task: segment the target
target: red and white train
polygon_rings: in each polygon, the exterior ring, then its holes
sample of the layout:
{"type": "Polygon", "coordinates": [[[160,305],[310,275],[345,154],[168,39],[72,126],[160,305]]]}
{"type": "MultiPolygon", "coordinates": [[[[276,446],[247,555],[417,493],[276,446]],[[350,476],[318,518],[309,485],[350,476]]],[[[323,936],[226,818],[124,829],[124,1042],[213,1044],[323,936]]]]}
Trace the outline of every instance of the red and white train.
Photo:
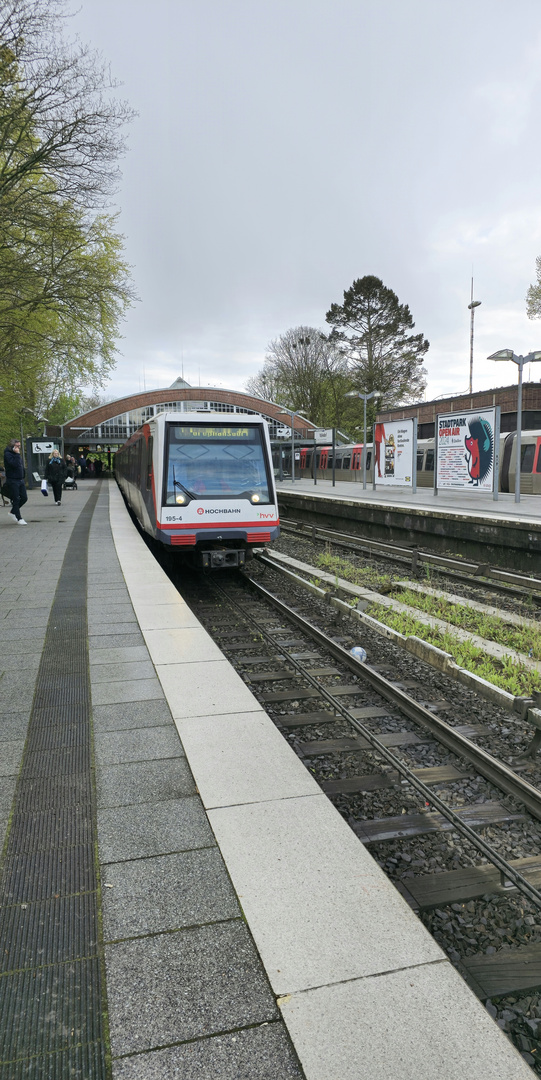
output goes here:
{"type": "Polygon", "coordinates": [[[254,547],[274,541],[279,535],[279,518],[267,422],[262,417],[250,414],[241,420],[238,413],[203,418],[201,413],[164,412],[145,423],[124,445],[115,456],[115,474],[125,499],[144,531],[166,546],[188,555],[194,565],[211,568],[237,567],[243,565],[254,547]]]}
{"type": "MultiPolygon", "coordinates": [[[[521,494],[541,494],[541,430],[524,430],[521,435],[521,494]]],[[[307,446],[296,450],[295,473],[298,477],[314,478],[314,452],[318,478],[331,478],[333,466],[332,446],[307,446]]],[[[346,444],[335,448],[335,475],[337,480],[362,482],[362,465],[363,443],[346,444]]],[[[499,491],[512,493],[515,489],[515,477],[517,444],[516,431],[502,434],[500,438],[499,473],[499,491]]],[[[434,487],[434,438],[417,440],[417,485],[421,487],[434,487]]],[[[282,448],[282,469],[285,475],[291,474],[291,446],[285,444],[282,448]]],[[[366,476],[368,481],[372,484],[373,445],[367,444],[366,476]]],[[[279,472],[279,450],[275,450],[274,458],[275,472],[279,472]]]]}

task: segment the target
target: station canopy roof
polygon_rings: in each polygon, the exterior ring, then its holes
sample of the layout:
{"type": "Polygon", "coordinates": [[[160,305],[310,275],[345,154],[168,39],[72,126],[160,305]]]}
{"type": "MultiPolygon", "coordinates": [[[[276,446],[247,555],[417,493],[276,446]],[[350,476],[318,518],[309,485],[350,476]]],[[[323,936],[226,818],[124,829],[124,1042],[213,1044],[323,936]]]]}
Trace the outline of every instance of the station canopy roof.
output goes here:
{"type": "MultiPolygon", "coordinates": [[[[71,419],[62,426],[47,425],[43,435],[59,438],[63,436],[65,445],[79,445],[94,448],[122,445],[139,427],[160,412],[167,411],[180,412],[199,412],[208,414],[235,413],[246,415],[262,415],[269,423],[271,439],[290,438],[291,426],[291,416],[283,406],[242,392],[208,387],[192,387],[180,376],[170,387],[141,392],[103,404],[71,419]]],[[[315,426],[311,421],[295,414],[294,421],[295,433],[300,438],[310,438],[315,426]]]]}

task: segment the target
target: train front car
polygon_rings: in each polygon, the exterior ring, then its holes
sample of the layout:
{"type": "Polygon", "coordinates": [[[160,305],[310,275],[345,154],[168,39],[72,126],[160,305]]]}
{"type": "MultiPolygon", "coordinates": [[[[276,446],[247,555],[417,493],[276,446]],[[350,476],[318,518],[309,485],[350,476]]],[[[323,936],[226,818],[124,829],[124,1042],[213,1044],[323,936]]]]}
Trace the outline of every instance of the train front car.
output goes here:
{"type": "Polygon", "coordinates": [[[280,529],[267,423],[262,417],[252,416],[240,421],[238,414],[221,414],[216,422],[205,419],[199,414],[163,414],[155,420],[163,425],[163,473],[156,487],[156,524],[158,537],[162,542],[192,554],[195,565],[211,568],[242,566],[253,548],[277,539],[280,529]]]}

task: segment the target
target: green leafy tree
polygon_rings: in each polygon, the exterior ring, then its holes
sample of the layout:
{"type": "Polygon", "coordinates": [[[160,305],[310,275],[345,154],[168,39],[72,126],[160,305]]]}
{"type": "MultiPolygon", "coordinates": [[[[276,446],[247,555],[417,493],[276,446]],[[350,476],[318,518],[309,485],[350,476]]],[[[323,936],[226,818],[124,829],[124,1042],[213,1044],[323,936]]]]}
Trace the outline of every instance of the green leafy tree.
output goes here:
{"type": "Polygon", "coordinates": [[[536,262],[537,283],[530,285],[526,297],[528,318],[533,319],[541,318],[541,257],[537,257],[536,262]]]}
{"type": "Polygon", "coordinates": [[[247,383],[246,388],[261,397],[275,401],[301,413],[317,424],[332,426],[337,423],[344,394],[344,385],[349,383],[346,364],[339,350],[318,330],[312,327],[300,326],[287,331],[269,344],[263,369],[247,383]]]}
{"type": "Polygon", "coordinates": [[[426,385],[426,371],[421,364],[430,344],[421,333],[413,336],[410,332],[415,326],[408,305],[400,304],[396,294],[375,276],[367,276],[356,280],[344,294],[343,304],[333,304],[325,317],[332,329],[328,339],[345,359],[353,388],[366,393],[379,389],[386,408],[420,399],[426,385]]]}
{"type": "Polygon", "coordinates": [[[22,416],[54,409],[54,401],[79,395],[84,386],[101,387],[114,365],[120,322],[133,297],[128,268],[122,257],[122,238],[116,231],[116,217],[105,210],[118,176],[116,161],[122,149],[122,128],[130,113],[126,106],[109,96],[114,87],[103,64],[86,47],[66,45],[62,37],[64,10],[63,0],[0,0],[0,386],[0,436],[8,437],[22,416]]]}

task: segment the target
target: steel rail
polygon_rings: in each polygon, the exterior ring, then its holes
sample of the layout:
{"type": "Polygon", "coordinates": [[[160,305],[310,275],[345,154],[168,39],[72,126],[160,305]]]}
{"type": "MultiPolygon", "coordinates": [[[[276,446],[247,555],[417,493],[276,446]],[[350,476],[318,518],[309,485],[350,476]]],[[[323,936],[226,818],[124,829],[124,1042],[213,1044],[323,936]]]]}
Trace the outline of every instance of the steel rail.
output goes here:
{"type": "MultiPolygon", "coordinates": [[[[456,732],[433,714],[368,666],[357,661],[341,646],[331,640],[262,585],[245,576],[245,582],[269,603],[297,625],[310,637],[356,674],[361,676],[379,693],[401,709],[410,719],[431,731],[449,749],[470,761],[478,771],[498,787],[522,802],[537,818],[541,819],[541,793],[465,737],[456,732]]],[[[306,671],[269,632],[218,584],[214,583],[217,590],[225,596],[273,647],[281,653],[336,711],[340,713],[363,738],[433,806],[501,872],[503,885],[509,880],[535,904],[541,908],[541,893],[456,814],[430,787],[425,784],[366,727],[325,687],[306,671]]]]}

